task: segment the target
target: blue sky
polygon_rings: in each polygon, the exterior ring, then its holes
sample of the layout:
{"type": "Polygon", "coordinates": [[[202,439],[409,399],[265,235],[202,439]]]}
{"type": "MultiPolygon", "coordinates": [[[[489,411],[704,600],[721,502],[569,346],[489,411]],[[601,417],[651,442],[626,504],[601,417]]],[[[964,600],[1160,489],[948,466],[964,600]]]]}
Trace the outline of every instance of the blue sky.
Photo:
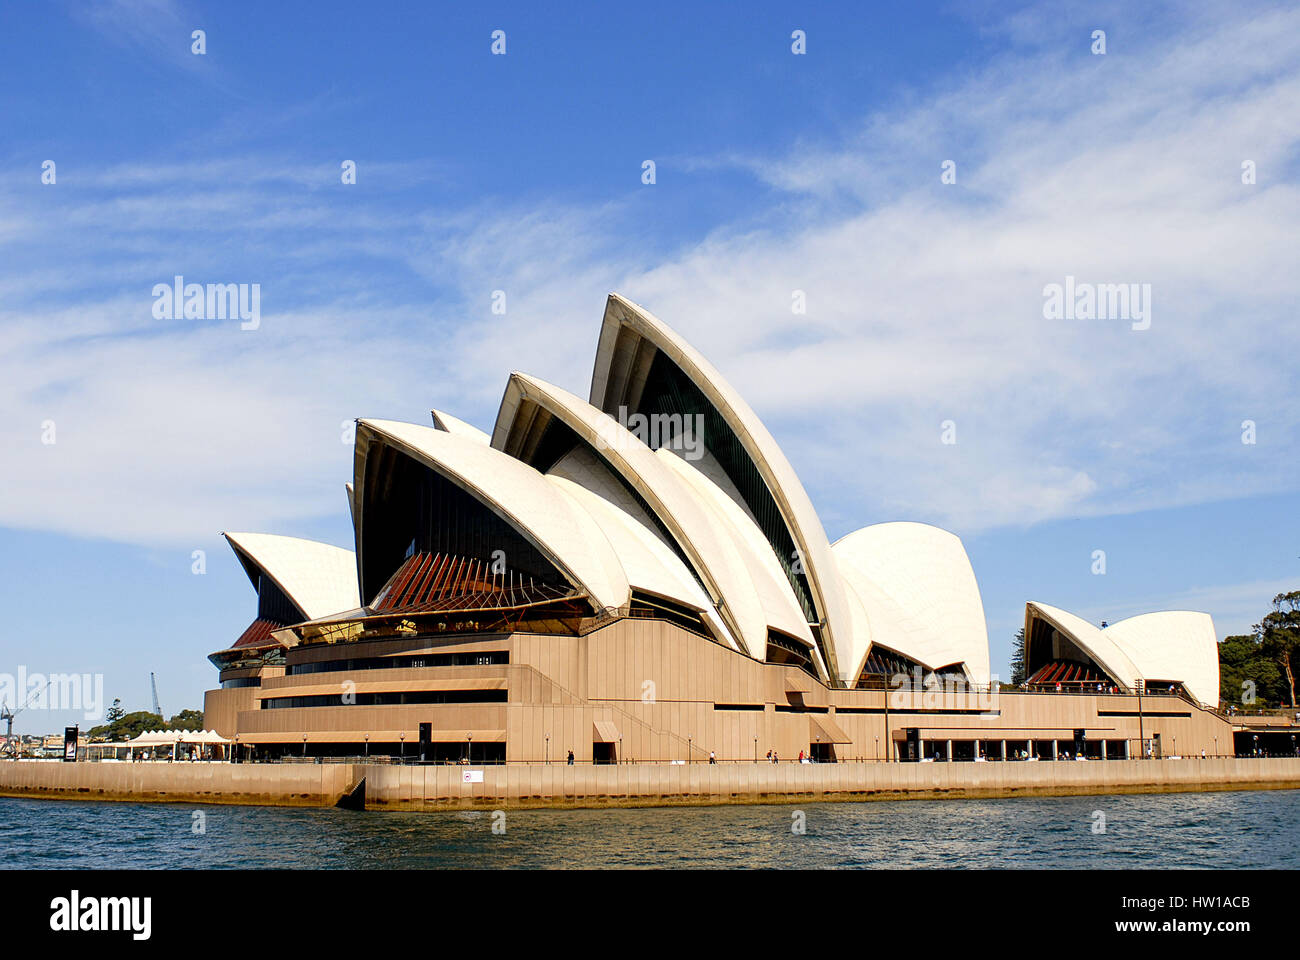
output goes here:
{"type": "MultiPolygon", "coordinates": [[[[605,293],[615,289],[644,304],[698,345],[751,401],[798,468],[832,539],[868,523],[905,518],[937,523],[963,536],[983,592],[996,671],[1030,598],[1101,620],[1165,608],[1207,609],[1222,636],[1250,628],[1276,592],[1300,586],[1296,223],[1300,221],[1300,13],[1285,6],[958,4],[571,4],[563,14],[534,4],[450,5],[200,4],[156,2],[0,7],[0,117],[0,354],[1,448],[0,579],[9,623],[0,640],[0,671],[103,673],[106,697],[144,708],[153,669],[165,712],[197,706],[216,675],[204,657],[234,639],[254,614],[253,592],[218,533],[251,529],[350,543],[342,485],[352,471],[340,424],[360,415],[426,422],[432,405],[488,428],[509,372],[519,368],[585,395],[605,293]],[[151,288],[179,273],[192,281],[261,284],[262,325],[153,318],[151,288]],[[1151,283],[1153,323],[1045,320],[1042,289],[1069,276],[1091,283],[1151,283]],[[792,30],[807,31],[807,54],[791,54],[792,30]],[[506,31],[506,56],[489,53],[494,29],[506,31]],[[207,551],[207,574],[191,574],[192,551],[207,551]],[[357,184],[340,183],[342,161],[357,162],[357,184]],[[206,54],[191,53],[191,30],[206,30],[206,54]],[[790,312],[794,289],[807,293],[807,315],[790,312]],[[955,422],[957,444],[940,444],[942,421],[955,422]],[[1106,30],[1106,55],[1090,52],[1095,29],[1106,30]],[[496,289],[508,295],[506,316],[490,312],[496,289]],[[1257,443],[1241,443],[1243,420],[1256,422],[1257,443]],[[940,183],[943,161],[956,163],[957,183],[940,183]],[[643,161],[656,162],[656,184],[641,184],[643,161]],[[1107,552],[1106,575],[1090,572],[1097,549],[1107,552]],[[56,162],[56,183],[40,182],[45,160],[56,162]]],[[[73,715],[29,710],[16,727],[52,731],[73,715]]]]}

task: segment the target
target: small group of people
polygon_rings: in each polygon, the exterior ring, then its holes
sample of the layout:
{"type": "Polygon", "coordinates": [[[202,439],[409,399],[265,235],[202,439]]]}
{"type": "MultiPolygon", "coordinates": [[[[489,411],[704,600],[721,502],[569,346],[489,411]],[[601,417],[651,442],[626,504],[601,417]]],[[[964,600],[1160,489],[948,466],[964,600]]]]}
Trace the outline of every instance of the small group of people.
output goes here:
{"type": "MultiPolygon", "coordinates": [[[[800,749],[797,759],[798,763],[814,762],[812,754],[800,749]]],[[[765,758],[767,761],[774,764],[779,763],[779,756],[776,750],[771,749],[766,752],[765,758]]]]}
{"type": "MultiPolygon", "coordinates": [[[[1113,684],[1098,682],[1090,688],[1089,684],[1085,682],[1078,685],[1079,692],[1085,692],[1090,689],[1099,694],[1115,694],[1119,692],[1118,688],[1113,684]]],[[[1069,692],[1066,685],[1060,681],[1054,683],[1054,692],[1060,693],[1065,692],[1069,692]]],[[[1027,690],[1031,687],[1027,682],[1021,683],[1021,689],[1027,690]]],[[[1041,686],[1036,684],[1034,689],[1041,689],[1041,686]]]]}

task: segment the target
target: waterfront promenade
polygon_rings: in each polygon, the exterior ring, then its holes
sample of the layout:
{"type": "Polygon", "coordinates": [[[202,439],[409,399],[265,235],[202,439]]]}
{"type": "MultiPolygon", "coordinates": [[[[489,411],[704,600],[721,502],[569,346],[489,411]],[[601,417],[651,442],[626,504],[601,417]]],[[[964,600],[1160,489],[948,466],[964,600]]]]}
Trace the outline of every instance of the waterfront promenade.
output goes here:
{"type": "Polygon", "coordinates": [[[287,806],[334,806],[345,800],[376,810],[425,810],[456,808],[643,806],[836,800],[979,798],[1300,788],[1300,758],[1187,758],[1157,760],[952,763],[780,763],[568,765],[560,763],[471,766],[337,762],[267,763],[177,762],[99,763],[23,760],[0,763],[0,796],[140,802],[187,802],[287,806]]]}

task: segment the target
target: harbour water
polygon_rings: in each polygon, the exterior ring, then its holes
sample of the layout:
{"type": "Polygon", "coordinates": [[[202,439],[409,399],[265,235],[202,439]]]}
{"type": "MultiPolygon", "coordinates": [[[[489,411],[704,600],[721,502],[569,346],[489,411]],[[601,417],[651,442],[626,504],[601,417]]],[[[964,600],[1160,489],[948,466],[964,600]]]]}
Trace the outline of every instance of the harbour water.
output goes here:
{"type": "Polygon", "coordinates": [[[111,868],[191,868],[386,869],[409,868],[1078,868],[1300,868],[1300,790],[982,800],[859,802],[598,810],[449,811],[430,813],[382,813],[319,809],[0,799],[0,869],[111,868]]]}

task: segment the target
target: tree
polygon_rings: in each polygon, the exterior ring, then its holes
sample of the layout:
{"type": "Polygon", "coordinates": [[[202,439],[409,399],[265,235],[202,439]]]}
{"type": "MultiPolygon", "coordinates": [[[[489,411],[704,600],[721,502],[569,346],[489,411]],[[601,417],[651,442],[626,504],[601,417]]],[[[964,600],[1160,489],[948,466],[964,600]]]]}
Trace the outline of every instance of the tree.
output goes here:
{"type": "Polygon", "coordinates": [[[1010,683],[1014,686],[1018,686],[1025,681],[1025,632],[1022,626],[1016,633],[1013,640],[1009,664],[1010,668],[1010,683]]]}
{"type": "Polygon", "coordinates": [[[1273,610],[1254,628],[1261,641],[1261,649],[1265,656],[1276,662],[1284,674],[1291,707],[1296,707],[1295,657],[1300,653],[1300,590],[1277,594],[1273,600],[1273,610]]]}
{"type": "Polygon", "coordinates": [[[159,715],[144,711],[138,711],[124,715],[113,722],[95,727],[86,733],[91,740],[104,740],[119,742],[131,739],[148,730],[159,730],[165,726],[163,718],[159,715]]]}
{"type": "Polygon", "coordinates": [[[174,730],[191,730],[198,731],[204,729],[204,714],[201,710],[185,709],[173,716],[168,722],[168,726],[174,730]]]}
{"type": "Polygon", "coordinates": [[[1263,653],[1261,641],[1257,634],[1228,636],[1219,645],[1221,687],[1220,696],[1222,702],[1255,706],[1280,703],[1285,693],[1285,681],[1279,666],[1263,653]],[[1246,691],[1253,693],[1253,700],[1246,699],[1246,691]]]}
{"type": "Polygon", "coordinates": [[[105,719],[109,725],[121,719],[125,714],[119,698],[115,698],[112,704],[106,712],[105,719]]]}

